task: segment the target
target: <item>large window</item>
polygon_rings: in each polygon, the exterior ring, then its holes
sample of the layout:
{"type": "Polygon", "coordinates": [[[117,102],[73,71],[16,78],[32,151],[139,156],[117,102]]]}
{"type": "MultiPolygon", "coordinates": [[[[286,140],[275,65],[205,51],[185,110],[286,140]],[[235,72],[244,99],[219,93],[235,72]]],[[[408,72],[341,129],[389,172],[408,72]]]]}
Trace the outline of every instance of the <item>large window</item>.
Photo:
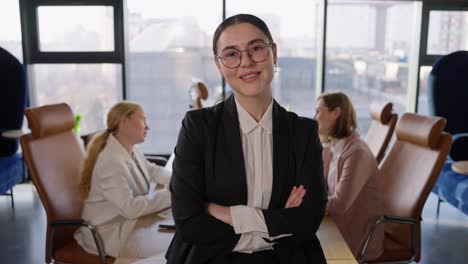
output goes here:
{"type": "Polygon", "coordinates": [[[202,0],[198,1],[176,0],[134,0],[126,1],[104,0],[82,0],[78,1],[58,0],[8,0],[0,7],[0,24],[5,25],[0,32],[0,45],[28,64],[30,81],[31,105],[35,106],[49,103],[68,102],[76,113],[83,115],[82,134],[106,127],[104,121],[106,112],[112,104],[123,98],[135,101],[143,105],[150,128],[147,140],[141,147],[146,153],[167,154],[173,151],[182,120],[191,103],[190,89],[195,82],[202,81],[209,89],[209,98],[203,105],[210,106],[231,92],[229,85],[223,87],[221,77],[213,61],[212,36],[216,27],[223,19],[223,13],[227,17],[240,13],[249,13],[259,16],[267,23],[278,46],[278,66],[273,82],[273,95],[280,104],[303,116],[314,117],[316,91],[342,91],[349,95],[357,110],[361,133],[365,134],[370,123],[369,102],[392,102],[397,113],[412,111],[417,99],[420,113],[427,113],[426,79],[430,68],[422,67],[417,71],[417,66],[431,65],[439,55],[468,47],[468,12],[459,6],[450,8],[461,11],[435,10],[429,1],[396,0],[296,0],[292,3],[284,0],[202,0]],[[24,13],[21,17],[25,51],[22,55],[19,2],[24,13]],[[419,95],[416,99],[416,72],[420,72],[419,95]],[[323,83],[319,74],[324,56],[323,83]],[[326,25],[326,34],[322,34],[322,24],[326,25]],[[326,10],[326,21],[322,21],[322,15],[326,10]],[[321,51],[325,43],[325,57],[321,51]],[[420,59],[419,40],[422,48],[420,59]],[[419,28],[421,24],[429,30],[419,28]]]}
{"type": "Polygon", "coordinates": [[[62,51],[74,52],[79,51],[114,51],[113,8],[110,6],[40,6],[37,10],[39,41],[39,51],[51,51],[55,52],[62,51]]]}
{"type": "Polygon", "coordinates": [[[325,91],[343,91],[350,97],[356,109],[361,132],[365,135],[370,124],[369,106],[370,102],[392,102],[397,113],[406,112],[408,84],[409,59],[414,47],[412,47],[413,38],[416,33],[415,16],[417,6],[414,2],[394,1],[352,1],[330,0],[328,5],[325,81],[325,91]]]}
{"type": "Polygon", "coordinates": [[[423,55],[421,61],[419,87],[418,106],[417,111],[421,114],[429,114],[428,91],[427,81],[432,69],[432,64],[441,56],[449,54],[456,51],[468,49],[468,25],[468,11],[457,11],[462,8],[454,6],[448,6],[444,8],[455,8],[452,10],[438,10],[442,6],[428,6],[425,14],[428,14],[427,27],[422,29],[424,33],[423,36],[427,36],[427,39],[422,39],[428,42],[423,42],[421,46],[427,48],[423,51],[423,55]]]}
{"type": "Polygon", "coordinates": [[[35,1],[22,1],[24,13],[23,20],[23,29],[28,37],[25,42],[28,51],[25,56],[25,60],[28,65],[31,105],[36,106],[65,102],[70,105],[75,115],[82,115],[80,125],[82,135],[106,128],[106,114],[112,105],[123,98],[124,87],[122,66],[123,60],[123,28],[122,23],[123,17],[122,2],[109,0],[82,0],[78,1],[54,0],[37,0],[35,1]]]}
{"type": "Polygon", "coordinates": [[[468,50],[468,11],[430,11],[429,20],[427,50],[427,54],[443,55],[460,50],[468,50]]]}
{"type": "Polygon", "coordinates": [[[21,28],[20,21],[19,4],[19,0],[8,0],[6,1],[2,1],[0,7],[0,23],[1,27],[0,34],[0,46],[11,53],[22,63],[23,57],[22,47],[21,28]]]}
{"type": "Polygon", "coordinates": [[[303,116],[313,117],[315,112],[315,86],[316,56],[317,52],[316,47],[318,36],[319,0],[298,0],[291,4],[290,2],[282,0],[262,0],[258,1],[240,0],[227,1],[226,11],[227,17],[240,13],[250,13],[258,16],[264,20],[268,26],[278,47],[278,59],[277,72],[273,81],[273,96],[282,106],[287,107],[292,111],[303,116]]]}
{"type": "Polygon", "coordinates": [[[75,115],[81,115],[82,117],[80,124],[81,134],[85,134],[101,130],[106,128],[106,115],[111,106],[121,98],[122,82],[121,69],[121,65],[117,64],[34,64],[30,69],[30,76],[34,82],[32,84],[35,89],[31,91],[36,106],[37,105],[53,104],[64,102],[70,105],[75,115]]]}
{"type": "Polygon", "coordinates": [[[141,147],[143,151],[151,153],[171,153],[175,146],[178,133],[183,118],[191,103],[189,89],[193,82],[198,81],[205,83],[209,91],[209,101],[203,104],[209,106],[222,97],[221,79],[214,63],[211,41],[215,28],[222,20],[222,1],[216,0],[203,0],[197,1],[175,0],[171,1],[161,0],[133,0],[127,2],[127,17],[126,21],[128,29],[127,36],[128,41],[127,62],[127,98],[142,104],[145,110],[150,129],[147,139],[141,147]]]}

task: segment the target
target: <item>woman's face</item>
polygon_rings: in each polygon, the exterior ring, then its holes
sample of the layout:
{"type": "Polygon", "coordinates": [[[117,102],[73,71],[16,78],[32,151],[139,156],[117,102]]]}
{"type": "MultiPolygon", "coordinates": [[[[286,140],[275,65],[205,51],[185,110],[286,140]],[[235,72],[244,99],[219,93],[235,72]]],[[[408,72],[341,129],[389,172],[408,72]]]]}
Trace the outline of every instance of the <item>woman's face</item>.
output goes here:
{"type": "Polygon", "coordinates": [[[330,110],[329,108],[321,98],[317,103],[316,106],[316,111],[315,118],[318,123],[319,127],[319,134],[323,136],[329,136],[337,121],[341,113],[341,109],[338,107],[331,111],[330,110]]]}
{"type": "Polygon", "coordinates": [[[234,49],[241,51],[241,61],[239,66],[231,69],[223,65],[219,58],[215,61],[219,71],[232,88],[236,95],[242,97],[248,97],[252,98],[264,96],[271,96],[271,84],[274,74],[274,69],[273,64],[275,64],[277,59],[276,46],[265,47],[268,51],[268,56],[263,62],[255,62],[251,59],[246,50],[250,47],[252,49],[258,49],[254,44],[263,43],[269,44],[270,42],[267,36],[261,30],[249,23],[240,23],[226,28],[221,34],[218,40],[217,55],[220,56],[223,54],[233,54],[234,49]]]}
{"type": "Polygon", "coordinates": [[[119,128],[118,130],[120,135],[125,137],[128,141],[134,144],[138,144],[139,143],[144,142],[146,136],[149,129],[149,127],[147,126],[145,114],[142,108],[138,107],[133,114],[129,117],[123,117],[120,122],[119,128]]]}

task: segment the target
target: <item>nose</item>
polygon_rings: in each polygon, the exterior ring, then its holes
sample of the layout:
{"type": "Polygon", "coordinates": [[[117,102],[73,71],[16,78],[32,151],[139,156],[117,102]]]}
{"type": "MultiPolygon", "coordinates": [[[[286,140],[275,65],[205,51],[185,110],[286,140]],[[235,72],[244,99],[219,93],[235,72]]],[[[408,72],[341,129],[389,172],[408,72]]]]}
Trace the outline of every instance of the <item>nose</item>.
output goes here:
{"type": "Polygon", "coordinates": [[[245,50],[241,51],[241,67],[247,67],[253,64],[254,62],[251,58],[250,54],[249,54],[248,50],[245,50]]]}

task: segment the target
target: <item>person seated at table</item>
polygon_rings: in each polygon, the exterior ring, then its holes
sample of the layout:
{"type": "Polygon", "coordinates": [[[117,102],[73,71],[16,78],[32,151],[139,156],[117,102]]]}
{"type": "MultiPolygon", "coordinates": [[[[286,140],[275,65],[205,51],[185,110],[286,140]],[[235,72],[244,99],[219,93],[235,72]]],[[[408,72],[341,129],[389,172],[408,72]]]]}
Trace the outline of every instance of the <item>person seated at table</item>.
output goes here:
{"type": "MultiPolygon", "coordinates": [[[[96,226],[103,240],[106,254],[117,258],[119,264],[119,257],[134,260],[150,257],[160,253],[164,253],[169,243],[164,244],[157,240],[156,225],[160,217],[155,213],[171,207],[170,193],[167,187],[172,171],[148,162],[135,145],[144,141],[149,129],[145,118],[145,114],[142,107],[135,103],[124,101],[116,104],[112,107],[107,116],[107,130],[93,138],[88,147],[81,171],[81,191],[85,200],[82,214],[82,218],[92,225],[96,226]]],[[[75,239],[88,253],[98,254],[93,237],[89,231],[83,228],[75,231],[75,239]]]]}
{"type": "MultiPolygon", "coordinates": [[[[318,122],[320,134],[325,146],[323,151],[324,161],[324,173],[328,194],[328,203],[325,211],[333,218],[354,255],[357,259],[365,242],[372,224],[382,216],[383,212],[380,195],[377,163],[372,153],[365,142],[360,139],[357,127],[356,113],[351,102],[343,92],[322,94],[317,101],[315,118],[318,122]]],[[[366,253],[367,258],[377,258],[383,251],[383,230],[377,229],[372,242],[366,253]]]]}

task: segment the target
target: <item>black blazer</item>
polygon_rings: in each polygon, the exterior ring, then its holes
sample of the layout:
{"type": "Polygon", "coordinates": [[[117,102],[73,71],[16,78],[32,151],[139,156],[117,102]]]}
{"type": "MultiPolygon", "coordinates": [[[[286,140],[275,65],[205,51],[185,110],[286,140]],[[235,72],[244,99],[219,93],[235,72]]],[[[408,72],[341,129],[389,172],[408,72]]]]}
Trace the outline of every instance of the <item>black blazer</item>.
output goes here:
{"type": "MultiPolygon", "coordinates": [[[[206,213],[205,203],[212,202],[226,206],[247,205],[247,187],[238,117],[234,96],[230,96],[227,100],[212,107],[188,112],[183,120],[176,147],[170,188],[172,195],[172,210],[177,230],[166,255],[169,264],[222,263],[236,263],[233,249],[241,236],[235,234],[233,227],[213,217],[206,213]]],[[[288,233],[294,235],[275,240],[273,253],[280,264],[326,263],[316,232],[323,218],[327,200],[323,176],[322,149],[318,135],[316,122],[287,111],[274,100],[273,105],[273,181],[272,192],[269,208],[263,211],[269,235],[275,236],[288,233]],[[284,207],[293,186],[305,186],[306,194],[300,207],[284,209],[284,207]]]]}

